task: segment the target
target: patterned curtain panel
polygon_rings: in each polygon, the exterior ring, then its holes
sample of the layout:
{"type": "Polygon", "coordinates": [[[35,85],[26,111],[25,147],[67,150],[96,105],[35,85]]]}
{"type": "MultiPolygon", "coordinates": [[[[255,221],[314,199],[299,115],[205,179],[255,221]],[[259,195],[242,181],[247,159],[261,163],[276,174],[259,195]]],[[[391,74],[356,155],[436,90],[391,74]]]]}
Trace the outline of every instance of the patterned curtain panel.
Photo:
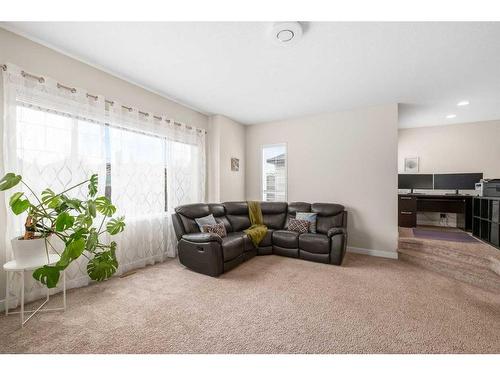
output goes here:
{"type": "MultiPolygon", "coordinates": [[[[111,105],[101,96],[88,96],[86,90],[78,88],[68,90],[50,78],[37,79],[24,73],[17,67],[10,64],[3,74],[4,93],[3,172],[17,172],[39,193],[48,186],[57,192],[84,180],[94,173],[99,174],[101,194],[106,194],[118,208],[118,213],[126,216],[126,230],[117,238],[119,267],[118,274],[175,256],[176,242],[171,221],[172,210],[179,204],[205,201],[205,132],[165,118],[144,114],[133,108],[125,108],[115,100],[111,105]]],[[[6,194],[4,205],[6,214],[0,221],[6,224],[1,236],[5,243],[5,261],[12,259],[10,240],[22,233],[25,217],[17,217],[6,210],[10,194],[6,194]]],[[[82,259],[67,269],[67,288],[86,285],[89,281],[85,271],[86,260],[82,259]]],[[[27,273],[25,283],[27,300],[43,297],[44,290],[27,273]]],[[[17,295],[16,280],[12,280],[11,294],[17,295]]],[[[86,193],[84,186],[79,193],[83,199],[86,193]]]]}

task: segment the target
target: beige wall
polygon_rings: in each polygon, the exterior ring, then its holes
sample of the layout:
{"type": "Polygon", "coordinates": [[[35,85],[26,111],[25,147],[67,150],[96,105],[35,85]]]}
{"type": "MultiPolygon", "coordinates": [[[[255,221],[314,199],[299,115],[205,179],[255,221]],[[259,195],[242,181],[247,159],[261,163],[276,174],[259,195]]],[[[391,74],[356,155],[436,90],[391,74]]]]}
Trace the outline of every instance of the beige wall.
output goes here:
{"type": "Polygon", "coordinates": [[[261,147],[265,144],[286,143],[288,148],[288,201],[325,202],[333,202],[345,205],[349,213],[349,246],[363,249],[395,252],[397,247],[397,135],[398,119],[397,104],[335,113],[318,115],[284,121],[247,126],[246,131],[246,199],[261,199],[261,147]]]}
{"type": "MultiPolygon", "coordinates": [[[[90,93],[103,95],[107,98],[121,101],[124,105],[131,105],[143,110],[159,114],[166,114],[177,120],[193,126],[206,129],[208,125],[208,117],[205,115],[125,81],[38,44],[0,28],[0,64],[11,63],[17,65],[27,71],[37,74],[50,76],[69,86],[76,86],[88,89],[90,93]]],[[[5,216],[4,197],[0,192],[0,264],[4,264],[5,256],[3,246],[4,242],[3,233],[4,223],[1,222],[5,216]]],[[[0,300],[3,299],[5,291],[4,285],[5,277],[0,270],[0,300]]],[[[0,122],[3,117],[3,106],[0,104],[0,122]]],[[[3,166],[2,156],[3,152],[0,152],[0,166],[3,166]]],[[[0,90],[0,103],[3,103],[2,90],[0,90]]],[[[0,145],[3,143],[0,131],[0,145]]],[[[2,84],[0,74],[0,85],[2,84]]],[[[4,171],[0,170],[2,176],[4,171]]]]}
{"type": "Polygon", "coordinates": [[[208,179],[209,193],[208,200],[211,202],[221,202],[245,199],[245,126],[238,123],[222,115],[210,116],[209,125],[209,160],[208,179]],[[231,157],[239,158],[239,171],[231,171],[231,157]]]}
{"type": "Polygon", "coordinates": [[[405,157],[419,156],[419,172],[424,173],[483,172],[485,178],[500,178],[500,120],[483,122],[407,129],[400,129],[398,139],[398,172],[404,172],[404,161],[405,157]]]}

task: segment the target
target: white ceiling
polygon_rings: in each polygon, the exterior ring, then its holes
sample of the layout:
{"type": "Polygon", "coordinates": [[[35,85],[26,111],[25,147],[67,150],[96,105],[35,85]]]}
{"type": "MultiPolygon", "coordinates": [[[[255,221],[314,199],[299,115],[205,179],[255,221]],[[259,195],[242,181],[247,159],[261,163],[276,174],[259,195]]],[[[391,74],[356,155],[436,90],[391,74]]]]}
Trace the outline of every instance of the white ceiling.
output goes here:
{"type": "Polygon", "coordinates": [[[500,23],[340,23],[304,22],[305,31],[301,41],[289,47],[276,46],[269,34],[271,22],[231,23],[218,22],[98,23],[8,22],[2,26],[143,86],[206,113],[222,114],[246,124],[257,123],[354,108],[400,102],[400,127],[425,126],[500,119],[500,23]],[[457,108],[456,103],[465,99],[470,101],[470,106],[457,108]],[[449,112],[458,115],[453,119],[444,118],[449,112]]]}

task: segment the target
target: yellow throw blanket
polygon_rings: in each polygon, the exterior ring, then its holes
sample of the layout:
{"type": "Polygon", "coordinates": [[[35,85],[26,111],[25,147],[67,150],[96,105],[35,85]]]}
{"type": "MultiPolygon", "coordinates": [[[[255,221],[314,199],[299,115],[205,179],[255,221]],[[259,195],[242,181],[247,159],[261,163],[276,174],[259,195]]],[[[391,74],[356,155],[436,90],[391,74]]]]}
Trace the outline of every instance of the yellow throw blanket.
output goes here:
{"type": "Polygon", "coordinates": [[[266,227],[263,222],[262,211],[261,212],[260,202],[254,201],[248,201],[249,215],[250,220],[251,224],[250,228],[243,230],[250,238],[256,248],[265,237],[268,231],[266,227]]]}

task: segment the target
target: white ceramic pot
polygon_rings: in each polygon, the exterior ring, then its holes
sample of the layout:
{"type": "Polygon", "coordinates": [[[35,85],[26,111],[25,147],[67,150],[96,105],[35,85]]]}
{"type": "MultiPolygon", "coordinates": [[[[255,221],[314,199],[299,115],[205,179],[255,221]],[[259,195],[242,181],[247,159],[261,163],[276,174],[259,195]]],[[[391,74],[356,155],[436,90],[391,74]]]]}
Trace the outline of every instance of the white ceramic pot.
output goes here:
{"type": "Polygon", "coordinates": [[[20,237],[16,237],[11,240],[12,247],[13,251],[14,260],[20,265],[41,265],[47,263],[47,254],[45,246],[45,238],[40,238],[29,240],[25,240],[20,237]]]}

